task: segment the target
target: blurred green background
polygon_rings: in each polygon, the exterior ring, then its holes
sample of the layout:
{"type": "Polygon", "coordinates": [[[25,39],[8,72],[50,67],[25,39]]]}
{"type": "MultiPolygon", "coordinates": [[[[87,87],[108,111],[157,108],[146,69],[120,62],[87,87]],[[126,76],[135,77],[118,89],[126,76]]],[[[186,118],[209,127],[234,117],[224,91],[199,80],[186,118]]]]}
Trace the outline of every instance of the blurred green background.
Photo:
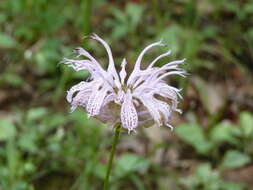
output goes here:
{"type": "MultiPolygon", "coordinates": [[[[107,63],[107,57],[103,47],[82,37],[94,31],[111,45],[117,65],[125,56],[130,64],[134,64],[136,58],[142,49],[150,43],[162,39],[172,51],[172,56],[163,61],[187,58],[185,69],[191,74],[186,80],[175,77],[169,79],[170,84],[183,89],[184,100],[180,104],[183,114],[174,114],[172,122],[176,129],[172,132],[166,127],[145,129],[139,128],[137,134],[130,135],[122,134],[118,148],[111,181],[111,190],[236,190],[253,189],[253,26],[253,2],[249,0],[141,0],[112,1],[72,0],[0,0],[0,7],[0,190],[97,190],[101,189],[109,153],[112,134],[112,130],[105,125],[87,118],[84,111],[80,109],[70,114],[68,105],[65,99],[66,91],[72,85],[86,78],[89,74],[85,72],[75,73],[69,68],[57,64],[65,57],[71,57],[73,48],[81,45],[91,52],[101,63],[107,63]]],[[[168,49],[159,48],[151,51],[145,58],[146,63],[168,49]]]]}

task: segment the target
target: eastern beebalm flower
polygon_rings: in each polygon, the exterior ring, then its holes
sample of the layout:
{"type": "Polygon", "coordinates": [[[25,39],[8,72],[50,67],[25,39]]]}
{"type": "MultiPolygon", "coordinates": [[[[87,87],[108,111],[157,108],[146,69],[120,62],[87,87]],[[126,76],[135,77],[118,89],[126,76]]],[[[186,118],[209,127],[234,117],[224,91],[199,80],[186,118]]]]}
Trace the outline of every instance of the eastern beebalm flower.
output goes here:
{"type": "Polygon", "coordinates": [[[142,58],[147,51],[153,47],[158,46],[165,46],[161,41],[152,44],[148,46],[142,51],[137,59],[132,72],[129,76],[126,72],[126,59],[123,59],[121,66],[121,71],[117,74],[111,50],[108,44],[94,33],[91,38],[101,43],[105,48],[107,52],[109,60],[108,68],[106,70],[102,68],[98,61],[85,50],[79,47],[74,50],[78,57],[86,57],[83,59],[64,59],[63,63],[74,69],[75,71],[86,70],[91,74],[87,81],[83,81],[72,87],[67,93],[67,100],[71,105],[71,111],[73,111],[79,106],[84,108],[87,112],[89,117],[94,117],[103,122],[113,124],[120,122],[123,128],[127,129],[129,133],[134,130],[139,126],[143,126],[148,127],[153,125],[160,126],[164,125],[173,128],[169,123],[172,111],[181,112],[177,108],[179,94],[180,90],[167,84],[165,78],[172,75],[177,75],[184,76],[185,71],[177,66],[184,64],[184,60],[179,60],[167,63],[161,67],[155,67],[156,62],[171,53],[170,50],[154,59],[146,69],[141,69],[142,58]]]}

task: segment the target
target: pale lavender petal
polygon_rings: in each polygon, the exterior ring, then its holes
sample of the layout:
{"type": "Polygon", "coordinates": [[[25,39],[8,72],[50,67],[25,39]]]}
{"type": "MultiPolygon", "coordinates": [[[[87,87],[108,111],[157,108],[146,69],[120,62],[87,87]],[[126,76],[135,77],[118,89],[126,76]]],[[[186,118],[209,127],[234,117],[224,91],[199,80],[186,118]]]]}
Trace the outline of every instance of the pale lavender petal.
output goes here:
{"type": "Polygon", "coordinates": [[[73,99],[71,103],[71,112],[72,112],[79,106],[84,107],[82,108],[86,108],[86,106],[88,102],[89,98],[91,94],[91,90],[86,90],[84,91],[80,91],[73,99]]]}
{"type": "Polygon", "coordinates": [[[164,44],[160,41],[158,42],[154,42],[156,43],[151,44],[145,48],[144,49],[140,54],[136,61],[135,66],[130,76],[129,77],[128,82],[127,80],[127,85],[132,85],[135,80],[135,77],[139,74],[137,73],[141,70],[140,68],[141,62],[144,55],[148,50],[155,46],[164,46],[164,44]]]}
{"type": "Polygon", "coordinates": [[[164,57],[165,57],[171,54],[171,50],[168,50],[168,51],[163,54],[162,54],[159,56],[153,61],[151,63],[148,67],[147,69],[149,69],[153,67],[157,61],[158,61],[164,57]]]}
{"type": "Polygon", "coordinates": [[[97,35],[95,34],[94,33],[91,37],[91,38],[100,42],[105,48],[107,52],[109,59],[109,63],[108,67],[107,72],[113,76],[115,81],[116,86],[119,87],[120,82],[119,81],[119,77],[116,71],[114,61],[111,50],[108,44],[102,39],[97,35]]]}
{"type": "Polygon", "coordinates": [[[153,47],[158,46],[164,46],[164,44],[160,41],[158,42],[156,42],[149,45],[145,48],[143,50],[140,54],[138,58],[137,59],[136,63],[135,64],[134,70],[135,70],[139,71],[140,69],[141,62],[143,57],[147,51],[153,47]]]}
{"type": "Polygon", "coordinates": [[[171,62],[165,65],[160,68],[152,68],[144,70],[146,71],[145,75],[142,76],[137,80],[138,81],[134,83],[133,87],[135,88],[141,83],[139,82],[145,81],[145,82],[143,86],[145,86],[147,83],[150,87],[150,83],[154,83],[152,84],[157,85],[154,82],[158,77],[161,74],[167,71],[168,70],[175,70],[179,72],[185,72],[182,69],[178,68],[178,64],[183,64],[184,62],[184,60],[179,60],[181,61],[177,61],[171,62]]]}
{"type": "Polygon", "coordinates": [[[82,48],[80,47],[76,47],[78,48],[75,48],[74,52],[78,54],[79,55],[85,56],[86,57],[90,59],[91,61],[92,62],[98,67],[101,69],[103,68],[101,66],[96,59],[92,56],[91,56],[89,52],[88,52],[82,48]]]}
{"type": "Polygon", "coordinates": [[[138,125],[138,117],[136,109],[133,104],[132,100],[132,96],[129,90],[126,95],[123,103],[121,109],[121,120],[123,128],[128,129],[129,132],[133,131],[138,125]]]}
{"type": "Polygon", "coordinates": [[[70,103],[72,102],[73,94],[77,92],[78,91],[87,89],[85,90],[91,90],[91,84],[87,82],[81,81],[83,82],[81,82],[77,84],[72,87],[71,88],[68,92],[67,90],[67,94],[66,98],[69,103],[70,103]]]}
{"type": "Polygon", "coordinates": [[[108,94],[105,98],[103,102],[103,105],[101,106],[104,106],[110,102],[112,102],[116,100],[117,99],[117,95],[116,94],[112,92],[113,93],[108,94]]]}
{"type": "Polygon", "coordinates": [[[117,91],[117,96],[115,100],[115,103],[120,104],[122,104],[123,100],[124,102],[125,92],[121,89],[119,89],[118,93],[117,91]]]}
{"type": "Polygon", "coordinates": [[[157,107],[159,110],[160,114],[162,114],[163,119],[163,123],[167,123],[170,119],[172,111],[172,110],[168,103],[161,101],[156,99],[156,101],[155,99],[157,107]]]}
{"type": "Polygon", "coordinates": [[[126,70],[126,63],[127,65],[126,59],[123,59],[122,64],[121,62],[121,67],[120,76],[121,84],[124,85],[126,76],[127,75],[126,70]]]}
{"type": "Polygon", "coordinates": [[[161,116],[157,108],[157,104],[156,106],[152,96],[142,95],[144,96],[135,97],[137,98],[142,102],[145,107],[146,107],[150,114],[153,118],[157,125],[160,126],[162,125],[161,118],[161,116]]]}
{"type": "Polygon", "coordinates": [[[73,69],[77,71],[84,70],[88,70],[91,75],[92,80],[94,78],[100,77],[108,83],[111,84],[113,84],[113,81],[111,77],[109,77],[108,73],[105,72],[100,65],[94,64],[89,60],[79,60],[69,59],[65,59],[64,58],[63,63],[68,65],[68,66],[73,68],[73,69]]]}
{"type": "Polygon", "coordinates": [[[168,72],[158,77],[157,81],[156,79],[157,82],[168,76],[173,75],[179,75],[183,77],[185,77],[184,73],[185,74],[187,73],[184,71],[170,71],[172,72],[168,72]]]}
{"type": "Polygon", "coordinates": [[[65,64],[72,68],[76,71],[84,70],[88,70],[91,74],[92,73],[94,69],[92,65],[90,60],[80,60],[68,59],[64,59],[63,62],[65,64]]]}
{"type": "Polygon", "coordinates": [[[93,89],[88,101],[86,108],[88,113],[89,113],[88,115],[89,117],[94,116],[99,114],[100,109],[103,104],[103,102],[106,96],[108,89],[104,87],[103,86],[101,90],[99,90],[100,86],[101,85],[98,85],[93,89]]]}

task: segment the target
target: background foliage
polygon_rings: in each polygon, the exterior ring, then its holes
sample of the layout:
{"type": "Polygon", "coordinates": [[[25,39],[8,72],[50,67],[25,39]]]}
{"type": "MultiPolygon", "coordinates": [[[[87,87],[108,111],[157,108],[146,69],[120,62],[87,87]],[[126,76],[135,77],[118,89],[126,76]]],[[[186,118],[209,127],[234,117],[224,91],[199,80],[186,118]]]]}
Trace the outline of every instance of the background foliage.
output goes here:
{"type": "MultiPolygon", "coordinates": [[[[187,58],[185,69],[191,74],[186,80],[171,77],[168,82],[183,89],[184,100],[180,105],[184,112],[180,115],[174,115],[172,122],[176,129],[173,133],[167,128],[159,128],[139,129],[137,134],[131,135],[123,134],[117,152],[117,157],[112,178],[112,189],[136,189],[141,190],[154,189],[165,190],[169,189],[216,190],[240,190],[253,188],[253,153],[252,149],[253,141],[253,79],[253,2],[249,0],[236,1],[226,0],[154,0],[150,1],[134,0],[123,1],[59,0],[0,0],[0,181],[0,189],[7,190],[101,189],[111,141],[111,129],[93,120],[88,120],[82,109],[69,114],[69,106],[65,101],[66,90],[72,85],[88,76],[86,72],[75,73],[68,68],[57,65],[63,57],[72,57],[71,51],[76,46],[82,45],[90,51],[106,66],[107,60],[104,49],[93,42],[81,38],[91,32],[95,32],[111,44],[117,64],[126,56],[129,64],[133,64],[139,52],[149,43],[162,39],[174,53],[167,61],[179,58],[187,58]]],[[[145,58],[147,62],[166,49],[162,48],[153,51],[145,58]]]]}

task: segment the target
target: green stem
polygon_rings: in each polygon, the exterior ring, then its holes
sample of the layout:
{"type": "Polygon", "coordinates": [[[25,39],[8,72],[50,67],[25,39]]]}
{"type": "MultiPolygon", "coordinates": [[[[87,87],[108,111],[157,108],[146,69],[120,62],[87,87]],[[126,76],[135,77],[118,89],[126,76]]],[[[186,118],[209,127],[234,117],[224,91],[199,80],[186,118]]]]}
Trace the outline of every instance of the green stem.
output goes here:
{"type": "Polygon", "coordinates": [[[82,10],[83,12],[83,35],[85,36],[90,34],[91,26],[91,14],[92,4],[92,0],[83,0],[82,4],[83,8],[82,10]]]}
{"type": "Polygon", "coordinates": [[[122,125],[118,124],[115,129],[114,138],[113,137],[112,147],[110,155],[108,164],[107,169],[106,177],[104,181],[104,183],[103,190],[108,190],[109,184],[109,179],[112,167],[113,160],[116,149],[116,145],[117,146],[120,134],[121,126],[122,125]]]}

